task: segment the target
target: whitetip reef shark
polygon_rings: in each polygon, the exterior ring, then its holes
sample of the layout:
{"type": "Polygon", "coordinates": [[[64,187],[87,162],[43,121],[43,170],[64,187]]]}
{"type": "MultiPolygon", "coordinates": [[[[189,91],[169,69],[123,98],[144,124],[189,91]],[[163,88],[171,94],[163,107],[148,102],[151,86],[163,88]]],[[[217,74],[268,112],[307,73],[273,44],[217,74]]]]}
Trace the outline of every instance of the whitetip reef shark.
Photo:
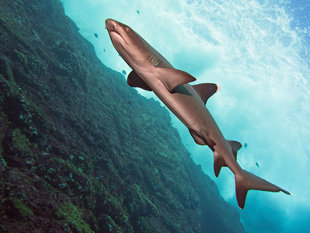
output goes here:
{"type": "Polygon", "coordinates": [[[212,116],[206,107],[206,102],[213,94],[219,90],[219,85],[208,83],[193,85],[187,84],[196,80],[193,76],[181,70],[176,69],[158,52],[150,45],[138,34],[128,26],[112,19],[106,19],[105,23],[111,40],[113,45],[123,60],[134,70],[128,75],[127,82],[131,87],[138,87],[149,91],[153,91],[159,98],[183,123],[188,129],[195,142],[200,145],[208,145],[213,152],[214,156],[214,171],[217,178],[222,167],[226,166],[233,172],[235,179],[235,188],[238,205],[241,209],[244,208],[245,201],[248,190],[258,190],[276,192],[281,191],[287,194],[291,195],[289,192],[253,174],[242,169],[236,161],[237,151],[243,146],[239,142],[226,140],[212,116]]]}

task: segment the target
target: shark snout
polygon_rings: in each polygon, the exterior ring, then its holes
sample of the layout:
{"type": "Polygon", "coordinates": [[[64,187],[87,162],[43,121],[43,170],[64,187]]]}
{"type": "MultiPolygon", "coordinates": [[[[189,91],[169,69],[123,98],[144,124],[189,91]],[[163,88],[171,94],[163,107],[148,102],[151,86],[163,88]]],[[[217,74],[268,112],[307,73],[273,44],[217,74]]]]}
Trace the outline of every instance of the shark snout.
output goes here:
{"type": "Polygon", "coordinates": [[[105,23],[106,27],[107,30],[110,31],[114,31],[116,30],[116,26],[117,24],[115,20],[111,19],[106,19],[105,23]]]}

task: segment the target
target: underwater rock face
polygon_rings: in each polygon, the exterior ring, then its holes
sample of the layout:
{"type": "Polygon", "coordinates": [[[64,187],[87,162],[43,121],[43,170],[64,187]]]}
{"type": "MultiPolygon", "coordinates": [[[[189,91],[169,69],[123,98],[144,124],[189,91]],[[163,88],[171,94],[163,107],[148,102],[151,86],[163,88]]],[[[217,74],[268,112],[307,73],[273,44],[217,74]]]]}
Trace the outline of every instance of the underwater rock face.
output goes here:
{"type": "Polygon", "coordinates": [[[189,154],[181,143],[178,133],[171,125],[169,114],[159,103],[142,97],[133,89],[128,86],[122,75],[104,66],[98,59],[91,44],[81,37],[76,26],[64,13],[62,5],[59,0],[22,0],[8,1],[0,0],[0,178],[0,232],[200,232],[243,233],[244,229],[239,220],[239,213],[221,198],[215,185],[191,159],[189,154]]]}

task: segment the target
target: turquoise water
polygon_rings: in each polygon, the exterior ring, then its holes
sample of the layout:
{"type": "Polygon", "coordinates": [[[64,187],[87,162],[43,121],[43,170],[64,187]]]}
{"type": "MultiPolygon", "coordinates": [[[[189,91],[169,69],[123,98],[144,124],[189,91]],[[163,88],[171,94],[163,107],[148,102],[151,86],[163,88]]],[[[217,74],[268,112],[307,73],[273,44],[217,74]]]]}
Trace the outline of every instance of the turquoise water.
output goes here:
{"type": "MultiPolygon", "coordinates": [[[[238,159],[242,167],[292,192],[295,196],[287,196],[281,193],[272,193],[253,191],[249,192],[245,209],[241,211],[241,219],[248,233],[273,232],[310,232],[310,168],[310,142],[310,87],[309,48],[310,36],[308,15],[310,4],[306,1],[292,2],[288,1],[256,0],[190,0],[186,1],[168,0],[149,1],[137,0],[132,1],[84,0],[63,0],[66,12],[78,25],[82,34],[95,45],[97,54],[104,64],[118,71],[126,70],[127,74],[131,70],[116,53],[104,28],[104,21],[107,17],[116,19],[130,26],[171,62],[177,68],[187,71],[197,78],[197,83],[214,82],[221,86],[221,91],[210,100],[208,106],[226,138],[240,141],[248,146],[240,151],[238,159]]],[[[173,124],[179,131],[183,141],[197,163],[201,164],[205,172],[216,182],[223,197],[237,208],[235,197],[233,175],[225,168],[217,179],[213,174],[213,157],[211,151],[206,147],[195,145],[187,130],[173,115],[173,124]]],[[[141,91],[144,96],[156,98],[154,95],[141,91]]]]}

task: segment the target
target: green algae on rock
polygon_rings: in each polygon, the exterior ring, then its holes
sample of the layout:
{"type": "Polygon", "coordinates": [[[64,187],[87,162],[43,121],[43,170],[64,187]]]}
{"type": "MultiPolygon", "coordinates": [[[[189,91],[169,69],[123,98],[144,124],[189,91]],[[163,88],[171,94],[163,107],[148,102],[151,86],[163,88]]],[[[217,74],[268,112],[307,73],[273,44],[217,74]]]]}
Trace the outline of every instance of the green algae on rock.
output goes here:
{"type": "Polygon", "coordinates": [[[59,207],[59,208],[56,213],[56,215],[60,218],[64,218],[68,224],[70,224],[77,232],[84,233],[93,233],[95,232],[91,230],[89,226],[81,217],[80,211],[78,209],[75,205],[70,202],[63,202],[59,207]]]}
{"type": "Polygon", "coordinates": [[[19,214],[24,218],[26,218],[34,215],[34,214],[30,208],[25,205],[21,199],[15,198],[11,198],[10,201],[12,202],[18,213],[19,214]]]}
{"type": "Polygon", "coordinates": [[[27,137],[22,133],[20,129],[14,129],[12,133],[12,143],[15,147],[20,153],[31,153],[30,145],[31,145],[27,137]]]}

